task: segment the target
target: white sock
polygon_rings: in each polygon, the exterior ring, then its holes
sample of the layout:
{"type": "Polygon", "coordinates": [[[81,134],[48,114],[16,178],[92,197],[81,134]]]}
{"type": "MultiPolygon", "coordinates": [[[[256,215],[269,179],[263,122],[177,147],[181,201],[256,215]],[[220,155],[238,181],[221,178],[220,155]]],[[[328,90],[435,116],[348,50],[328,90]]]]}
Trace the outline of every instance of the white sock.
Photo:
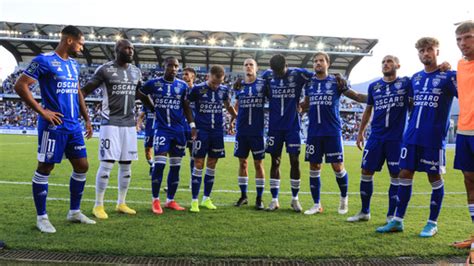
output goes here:
{"type": "Polygon", "coordinates": [[[208,197],[207,196],[203,196],[202,199],[202,201],[205,201],[208,197]]]}
{"type": "Polygon", "coordinates": [[[117,204],[125,204],[125,200],[128,190],[131,178],[131,164],[119,164],[118,179],[118,181],[119,187],[117,204]]]}
{"type": "Polygon", "coordinates": [[[103,206],[104,204],[104,197],[106,189],[108,185],[110,174],[111,171],[113,167],[113,163],[105,162],[101,161],[103,162],[100,162],[99,168],[96,175],[96,197],[95,206],[103,206]]]}

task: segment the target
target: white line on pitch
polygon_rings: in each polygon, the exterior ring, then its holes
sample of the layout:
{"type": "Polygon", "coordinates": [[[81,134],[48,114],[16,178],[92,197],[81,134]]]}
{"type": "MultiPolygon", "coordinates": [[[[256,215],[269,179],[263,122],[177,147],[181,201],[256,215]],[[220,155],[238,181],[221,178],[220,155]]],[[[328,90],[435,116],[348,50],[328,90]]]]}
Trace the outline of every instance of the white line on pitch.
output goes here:
{"type": "MultiPolygon", "coordinates": [[[[26,182],[6,181],[0,180],[0,184],[19,185],[31,185],[31,182],[26,182]]],[[[216,189],[211,191],[214,193],[241,193],[241,190],[222,190],[216,189]]],[[[130,190],[151,191],[151,187],[149,188],[135,187],[129,187],[129,191],[130,190]]],[[[465,195],[467,192],[445,192],[445,195],[465,195]]],[[[65,184],[49,183],[48,186],[65,187],[69,187],[69,184],[65,184]]],[[[341,192],[327,192],[321,191],[321,194],[328,195],[339,195],[341,192]]],[[[431,195],[431,191],[429,192],[413,192],[412,195],[431,195]]],[[[387,195],[387,192],[373,192],[374,195],[387,195]]],[[[291,194],[291,192],[285,191],[280,191],[279,194],[291,194]]],[[[299,194],[306,195],[312,194],[309,192],[304,192],[300,191],[299,194]]],[[[348,194],[353,195],[359,195],[359,192],[348,192],[348,194]]],[[[114,189],[118,189],[118,186],[108,186],[108,188],[114,189]]],[[[87,185],[84,187],[91,188],[95,188],[95,185],[87,185]]],[[[180,191],[189,192],[189,189],[177,189],[180,191]]],[[[248,193],[255,193],[256,191],[249,190],[248,193]]],[[[270,193],[268,190],[264,193],[270,193]]]]}

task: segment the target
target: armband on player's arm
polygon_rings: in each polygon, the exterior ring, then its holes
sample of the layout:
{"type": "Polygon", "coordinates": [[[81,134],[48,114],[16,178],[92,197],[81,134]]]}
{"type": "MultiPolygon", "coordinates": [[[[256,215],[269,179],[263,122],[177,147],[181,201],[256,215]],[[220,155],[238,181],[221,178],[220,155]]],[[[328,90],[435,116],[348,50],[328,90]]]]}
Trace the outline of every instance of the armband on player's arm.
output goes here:
{"type": "Polygon", "coordinates": [[[195,122],[191,122],[190,124],[189,122],[189,125],[191,129],[196,128],[196,126],[195,122]]]}

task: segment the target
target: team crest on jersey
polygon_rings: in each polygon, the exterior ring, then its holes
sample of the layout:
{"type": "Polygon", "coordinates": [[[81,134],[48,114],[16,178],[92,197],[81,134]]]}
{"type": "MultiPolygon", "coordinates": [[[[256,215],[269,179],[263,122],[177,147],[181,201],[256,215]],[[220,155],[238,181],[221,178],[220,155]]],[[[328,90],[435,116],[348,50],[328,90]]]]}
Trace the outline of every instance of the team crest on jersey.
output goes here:
{"type": "Polygon", "coordinates": [[[379,83],[377,83],[374,87],[374,91],[376,92],[380,92],[380,88],[383,86],[379,83]]]}
{"type": "Polygon", "coordinates": [[[178,86],[175,86],[174,89],[175,94],[179,94],[181,90],[181,88],[178,84],[178,86]]]}
{"type": "Polygon", "coordinates": [[[414,77],[415,83],[415,85],[420,85],[420,81],[422,78],[422,77],[419,73],[418,75],[414,77]]]}
{"type": "Polygon", "coordinates": [[[31,62],[31,63],[26,70],[26,72],[31,73],[29,74],[33,74],[39,66],[40,65],[36,62],[31,62]]]}
{"type": "Polygon", "coordinates": [[[432,80],[432,84],[435,88],[436,87],[440,84],[441,80],[442,79],[436,78],[432,80]]]}
{"type": "Polygon", "coordinates": [[[398,82],[395,82],[394,86],[397,90],[401,89],[402,85],[402,82],[400,81],[396,81],[398,82]]]}
{"type": "Polygon", "coordinates": [[[333,84],[332,82],[326,82],[325,86],[327,90],[331,89],[331,88],[333,84]]]}

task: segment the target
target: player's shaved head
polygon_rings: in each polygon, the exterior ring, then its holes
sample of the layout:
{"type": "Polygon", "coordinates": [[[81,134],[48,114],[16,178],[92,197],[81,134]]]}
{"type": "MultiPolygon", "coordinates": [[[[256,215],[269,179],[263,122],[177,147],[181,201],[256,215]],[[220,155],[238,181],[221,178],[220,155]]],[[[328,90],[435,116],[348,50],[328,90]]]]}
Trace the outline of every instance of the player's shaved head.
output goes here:
{"type": "Polygon", "coordinates": [[[285,74],[287,65],[286,60],[286,58],[281,54],[277,54],[273,56],[272,56],[270,60],[270,68],[274,71],[277,76],[282,76],[285,74]]]}
{"type": "Polygon", "coordinates": [[[116,60],[121,64],[131,63],[133,60],[134,51],[134,47],[132,43],[127,39],[121,39],[116,42],[115,46],[116,60]]]}

